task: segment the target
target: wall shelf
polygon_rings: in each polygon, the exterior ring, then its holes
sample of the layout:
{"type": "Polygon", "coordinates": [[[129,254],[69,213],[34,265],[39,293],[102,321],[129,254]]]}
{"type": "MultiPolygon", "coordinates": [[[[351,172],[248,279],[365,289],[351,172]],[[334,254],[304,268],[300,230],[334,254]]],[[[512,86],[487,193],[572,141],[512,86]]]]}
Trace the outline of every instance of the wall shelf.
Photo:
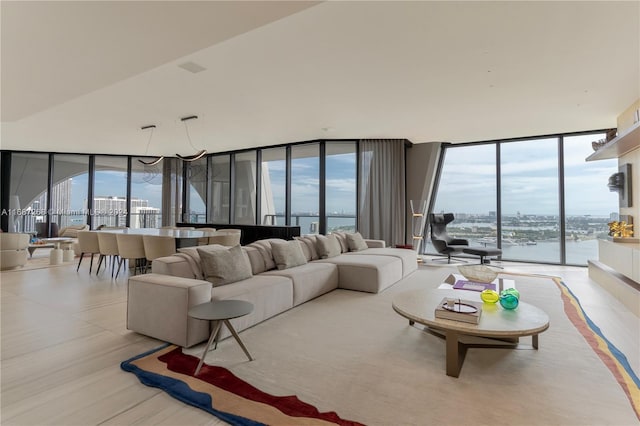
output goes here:
{"type": "Polygon", "coordinates": [[[605,145],[586,158],[586,161],[592,161],[608,159],[618,158],[636,149],[640,148],[640,122],[637,122],[622,134],[613,139],[605,145]]]}

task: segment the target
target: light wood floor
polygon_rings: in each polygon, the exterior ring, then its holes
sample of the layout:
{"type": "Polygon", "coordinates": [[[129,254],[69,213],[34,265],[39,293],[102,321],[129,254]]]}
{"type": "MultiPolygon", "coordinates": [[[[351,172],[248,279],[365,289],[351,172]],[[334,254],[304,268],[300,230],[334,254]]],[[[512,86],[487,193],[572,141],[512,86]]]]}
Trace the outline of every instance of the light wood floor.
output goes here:
{"type": "MultiPolygon", "coordinates": [[[[113,281],[107,273],[89,276],[87,264],[83,264],[77,274],[75,262],[64,266],[17,272],[1,272],[0,278],[1,322],[1,424],[8,425],[168,424],[224,424],[210,415],[171,398],[159,390],[141,385],[134,375],[121,371],[119,362],[162,344],[158,341],[126,330],[126,306],[127,274],[113,281]]],[[[588,278],[586,268],[520,264],[508,264],[521,271],[562,276],[582,303],[587,313],[609,339],[626,355],[638,375],[640,368],[640,319],[588,278]]]]}

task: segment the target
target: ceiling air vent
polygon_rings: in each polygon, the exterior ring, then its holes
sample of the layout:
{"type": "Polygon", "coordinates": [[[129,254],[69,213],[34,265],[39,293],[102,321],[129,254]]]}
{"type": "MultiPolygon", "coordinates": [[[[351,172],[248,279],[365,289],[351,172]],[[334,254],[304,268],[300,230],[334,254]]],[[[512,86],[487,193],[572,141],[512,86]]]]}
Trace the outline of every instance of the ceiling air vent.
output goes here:
{"type": "Polygon", "coordinates": [[[192,62],[187,62],[179,65],[177,66],[181,68],[192,73],[198,73],[202,71],[206,70],[206,68],[196,63],[192,62]]]}

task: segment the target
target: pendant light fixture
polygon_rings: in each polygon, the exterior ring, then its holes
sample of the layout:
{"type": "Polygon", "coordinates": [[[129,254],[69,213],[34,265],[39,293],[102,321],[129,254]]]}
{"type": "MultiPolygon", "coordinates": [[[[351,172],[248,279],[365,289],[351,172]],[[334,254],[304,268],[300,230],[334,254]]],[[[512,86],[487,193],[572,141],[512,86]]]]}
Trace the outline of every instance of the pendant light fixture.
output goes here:
{"type": "MultiPolygon", "coordinates": [[[[141,130],[149,130],[150,128],[150,133],[147,145],[145,152],[145,156],[147,155],[150,144],[152,139],[153,133],[156,127],[155,125],[149,125],[141,127],[141,130]]],[[[153,160],[146,162],[141,159],[138,159],[139,162],[146,166],[152,166],[156,165],[165,158],[161,156],[153,160]]]]}
{"type": "MultiPolygon", "coordinates": [[[[203,157],[207,152],[205,149],[198,151],[195,154],[187,156],[181,156],[180,154],[176,154],[176,156],[184,161],[192,162],[197,160],[203,157]]],[[[181,120],[184,124],[185,128],[185,132],[190,145],[195,151],[196,149],[191,140],[188,128],[187,121],[197,119],[199,116],[194,115],[185,117],[181,118],[181,120]]]]}

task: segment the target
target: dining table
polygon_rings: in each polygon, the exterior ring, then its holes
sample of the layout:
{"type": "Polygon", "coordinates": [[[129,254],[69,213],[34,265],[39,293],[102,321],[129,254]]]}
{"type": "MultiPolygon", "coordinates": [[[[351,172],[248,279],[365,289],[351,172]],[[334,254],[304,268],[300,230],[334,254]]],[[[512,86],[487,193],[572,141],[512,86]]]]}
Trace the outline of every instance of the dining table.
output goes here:
{"type": "Polygon", "coordinates": [[[176,243],[176,249],[186,247],[198,246],[198,239],[215,235],[216,231],[191,229],[158,228],[124,228],[120,229],[104,229],[99,231],[119,234],[138,235],[164,236],[173,237],[176,243]]]}

